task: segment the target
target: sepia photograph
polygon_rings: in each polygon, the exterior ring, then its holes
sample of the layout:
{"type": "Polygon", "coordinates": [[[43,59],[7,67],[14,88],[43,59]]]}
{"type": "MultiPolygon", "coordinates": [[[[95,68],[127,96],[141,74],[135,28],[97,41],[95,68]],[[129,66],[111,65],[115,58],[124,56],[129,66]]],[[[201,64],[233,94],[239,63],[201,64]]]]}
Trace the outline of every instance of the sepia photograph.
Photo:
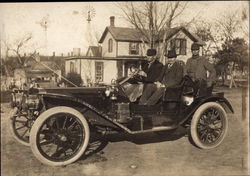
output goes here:
{"type": "Polygon", "coordinates": [[[66,2],[10,2],[0,3],[0,37],[1,123],[1,175],[6,176],[167,176],[215,176],[219,175],[232,176],[250,175],[249,132],[249,15],[250,1],[130,1],[66,2]]]}

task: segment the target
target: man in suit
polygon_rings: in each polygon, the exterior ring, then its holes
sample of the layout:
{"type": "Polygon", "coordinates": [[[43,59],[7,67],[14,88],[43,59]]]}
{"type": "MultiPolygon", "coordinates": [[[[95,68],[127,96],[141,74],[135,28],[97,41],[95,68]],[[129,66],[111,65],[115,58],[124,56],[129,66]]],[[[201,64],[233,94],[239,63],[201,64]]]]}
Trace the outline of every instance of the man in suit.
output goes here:
{"type": "Polygon", "coordinates": [[[151,91],[151,96],[149,96],[147,100],[142,104],[146,105],[152,105],[156,104],[163,95],[167,87],[171,87],[177,85],[181,83],[183,76],[183,69],[182,65],[178,62],[176,60],[177,55],[176,54],[175,50],[170,50],[167,55],[168,59],[167,63],[165,66],[163,73],[162,77],[161,75],[162,80],[155,83],[156,87],[157,88],[151,91]]]}
{"type": "Polygon", "coordinates": [[[212,85],[215,83],[216,79],[216,71],[214,67],[205,57],[201,56],[199,56],[200,46],[198,43],[193,43],[191,47],[192,55],[192,57],[188,59],[186,65],[185,74],[191,77],[194,82],[199,85],[200,89],[200,93],[201,95],[209,94],[212,92],[212,85]],[[207,76],[207,72],[209,72],[209,76],[207,76]]]}
{"type": "Polygon", "coordinates": [[[142,76],[142,81],[145,83],[143,92],[139,102],[139,104],[144,104],[147,99],[151,96],[152,92],[152,90],[154,90],[157,88],[155,83],[161,80],[162,71],[164,66],[163,65],[160,61],[159,63],[157,56],[156,58],[156,50],[154,49],[148,49],[147,52],[147,61],[143,63],[142,64],[142,72],[138,73],[142,76]]]}

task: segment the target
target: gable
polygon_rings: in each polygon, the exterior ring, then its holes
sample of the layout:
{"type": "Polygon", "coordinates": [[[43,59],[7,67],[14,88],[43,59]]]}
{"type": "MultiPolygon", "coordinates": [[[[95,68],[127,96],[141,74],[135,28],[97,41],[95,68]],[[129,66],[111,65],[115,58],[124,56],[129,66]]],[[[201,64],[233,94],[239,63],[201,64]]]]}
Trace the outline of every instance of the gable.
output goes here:
{"type": "Polygon", "coordinates": [[[99,57],[101,56],[101,50],[102,50],[101,46],[89,46],[88,50],[87,51],[86,56],[90,56],[99,57]]]}
{"type": "Polygon", "coordinates": [[[185,39],[190,42],[193,43],[194,42],[194,38],[191,37],[184,32],[180,30],[180,31],[170,37],[171,38],[166,39],[166,41],[170,41],[174,39],[185,39]]]}

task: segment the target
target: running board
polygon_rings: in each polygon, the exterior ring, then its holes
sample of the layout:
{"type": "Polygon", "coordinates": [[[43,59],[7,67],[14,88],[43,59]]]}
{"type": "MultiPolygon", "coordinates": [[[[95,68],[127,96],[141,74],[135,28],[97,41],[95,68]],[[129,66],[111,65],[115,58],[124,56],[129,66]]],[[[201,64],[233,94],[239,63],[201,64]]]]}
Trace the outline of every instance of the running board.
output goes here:
{"type": "Polygon", "coordinates": [[[162,126],[154,127],[151,129],[144,130],[134,131],[129,130],[129,133],[132,134],[146,133],[149,132],[161,131],[168,130],[176,129],[178,126],[177,125],[174,125],[170,126],[162,126]]]}

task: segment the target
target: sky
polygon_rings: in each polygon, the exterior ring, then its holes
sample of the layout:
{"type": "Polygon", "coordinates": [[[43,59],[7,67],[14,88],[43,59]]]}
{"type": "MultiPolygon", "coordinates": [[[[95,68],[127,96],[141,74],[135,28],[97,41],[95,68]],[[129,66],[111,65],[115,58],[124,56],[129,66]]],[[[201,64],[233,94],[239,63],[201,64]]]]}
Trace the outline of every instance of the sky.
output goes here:
{"type": "MultiPolygon", "coordinates": [[[[66,55],[74,49],[72,48],[81,48],[81,52],[85,54],[89,44],[87,40],[91,30],[91,35],[95,38],[99,38],[105,29],[110,24],[109,17],[111,16],[115,16],[115,26],[123,27],[127,27],[128,23],[123,19],[121,10],[116,6],[114,2],[110,1],[111,2],[70,2],[36,3],[0,3],[0,18],[1,40],[11,43],[15,43],[15,41],[28,34],[31,33],[33,37],[29,44],[27,50],[36,48],[41,54],[47,54],[51,55],[54,51],[58,56],[62,53],[66,55]],[[94,8],[95,14],[90,24],[87,21],[86,14],[88,7],[94,8]],[[47,33],[39,23],[44,17],[47,17],[48,21],[47,33]]],[[[221,13],[233,10],[241,10],[241,8],[248,6],[248,1],[191,1],[188,5],[188,7],[182,20],[189,20],[196,16],[209,20],[213,20],[220,17],[221,13]]],[[[1,43],[1,48],[2,56],[4,53],[4,49],[1,43]]]]}

